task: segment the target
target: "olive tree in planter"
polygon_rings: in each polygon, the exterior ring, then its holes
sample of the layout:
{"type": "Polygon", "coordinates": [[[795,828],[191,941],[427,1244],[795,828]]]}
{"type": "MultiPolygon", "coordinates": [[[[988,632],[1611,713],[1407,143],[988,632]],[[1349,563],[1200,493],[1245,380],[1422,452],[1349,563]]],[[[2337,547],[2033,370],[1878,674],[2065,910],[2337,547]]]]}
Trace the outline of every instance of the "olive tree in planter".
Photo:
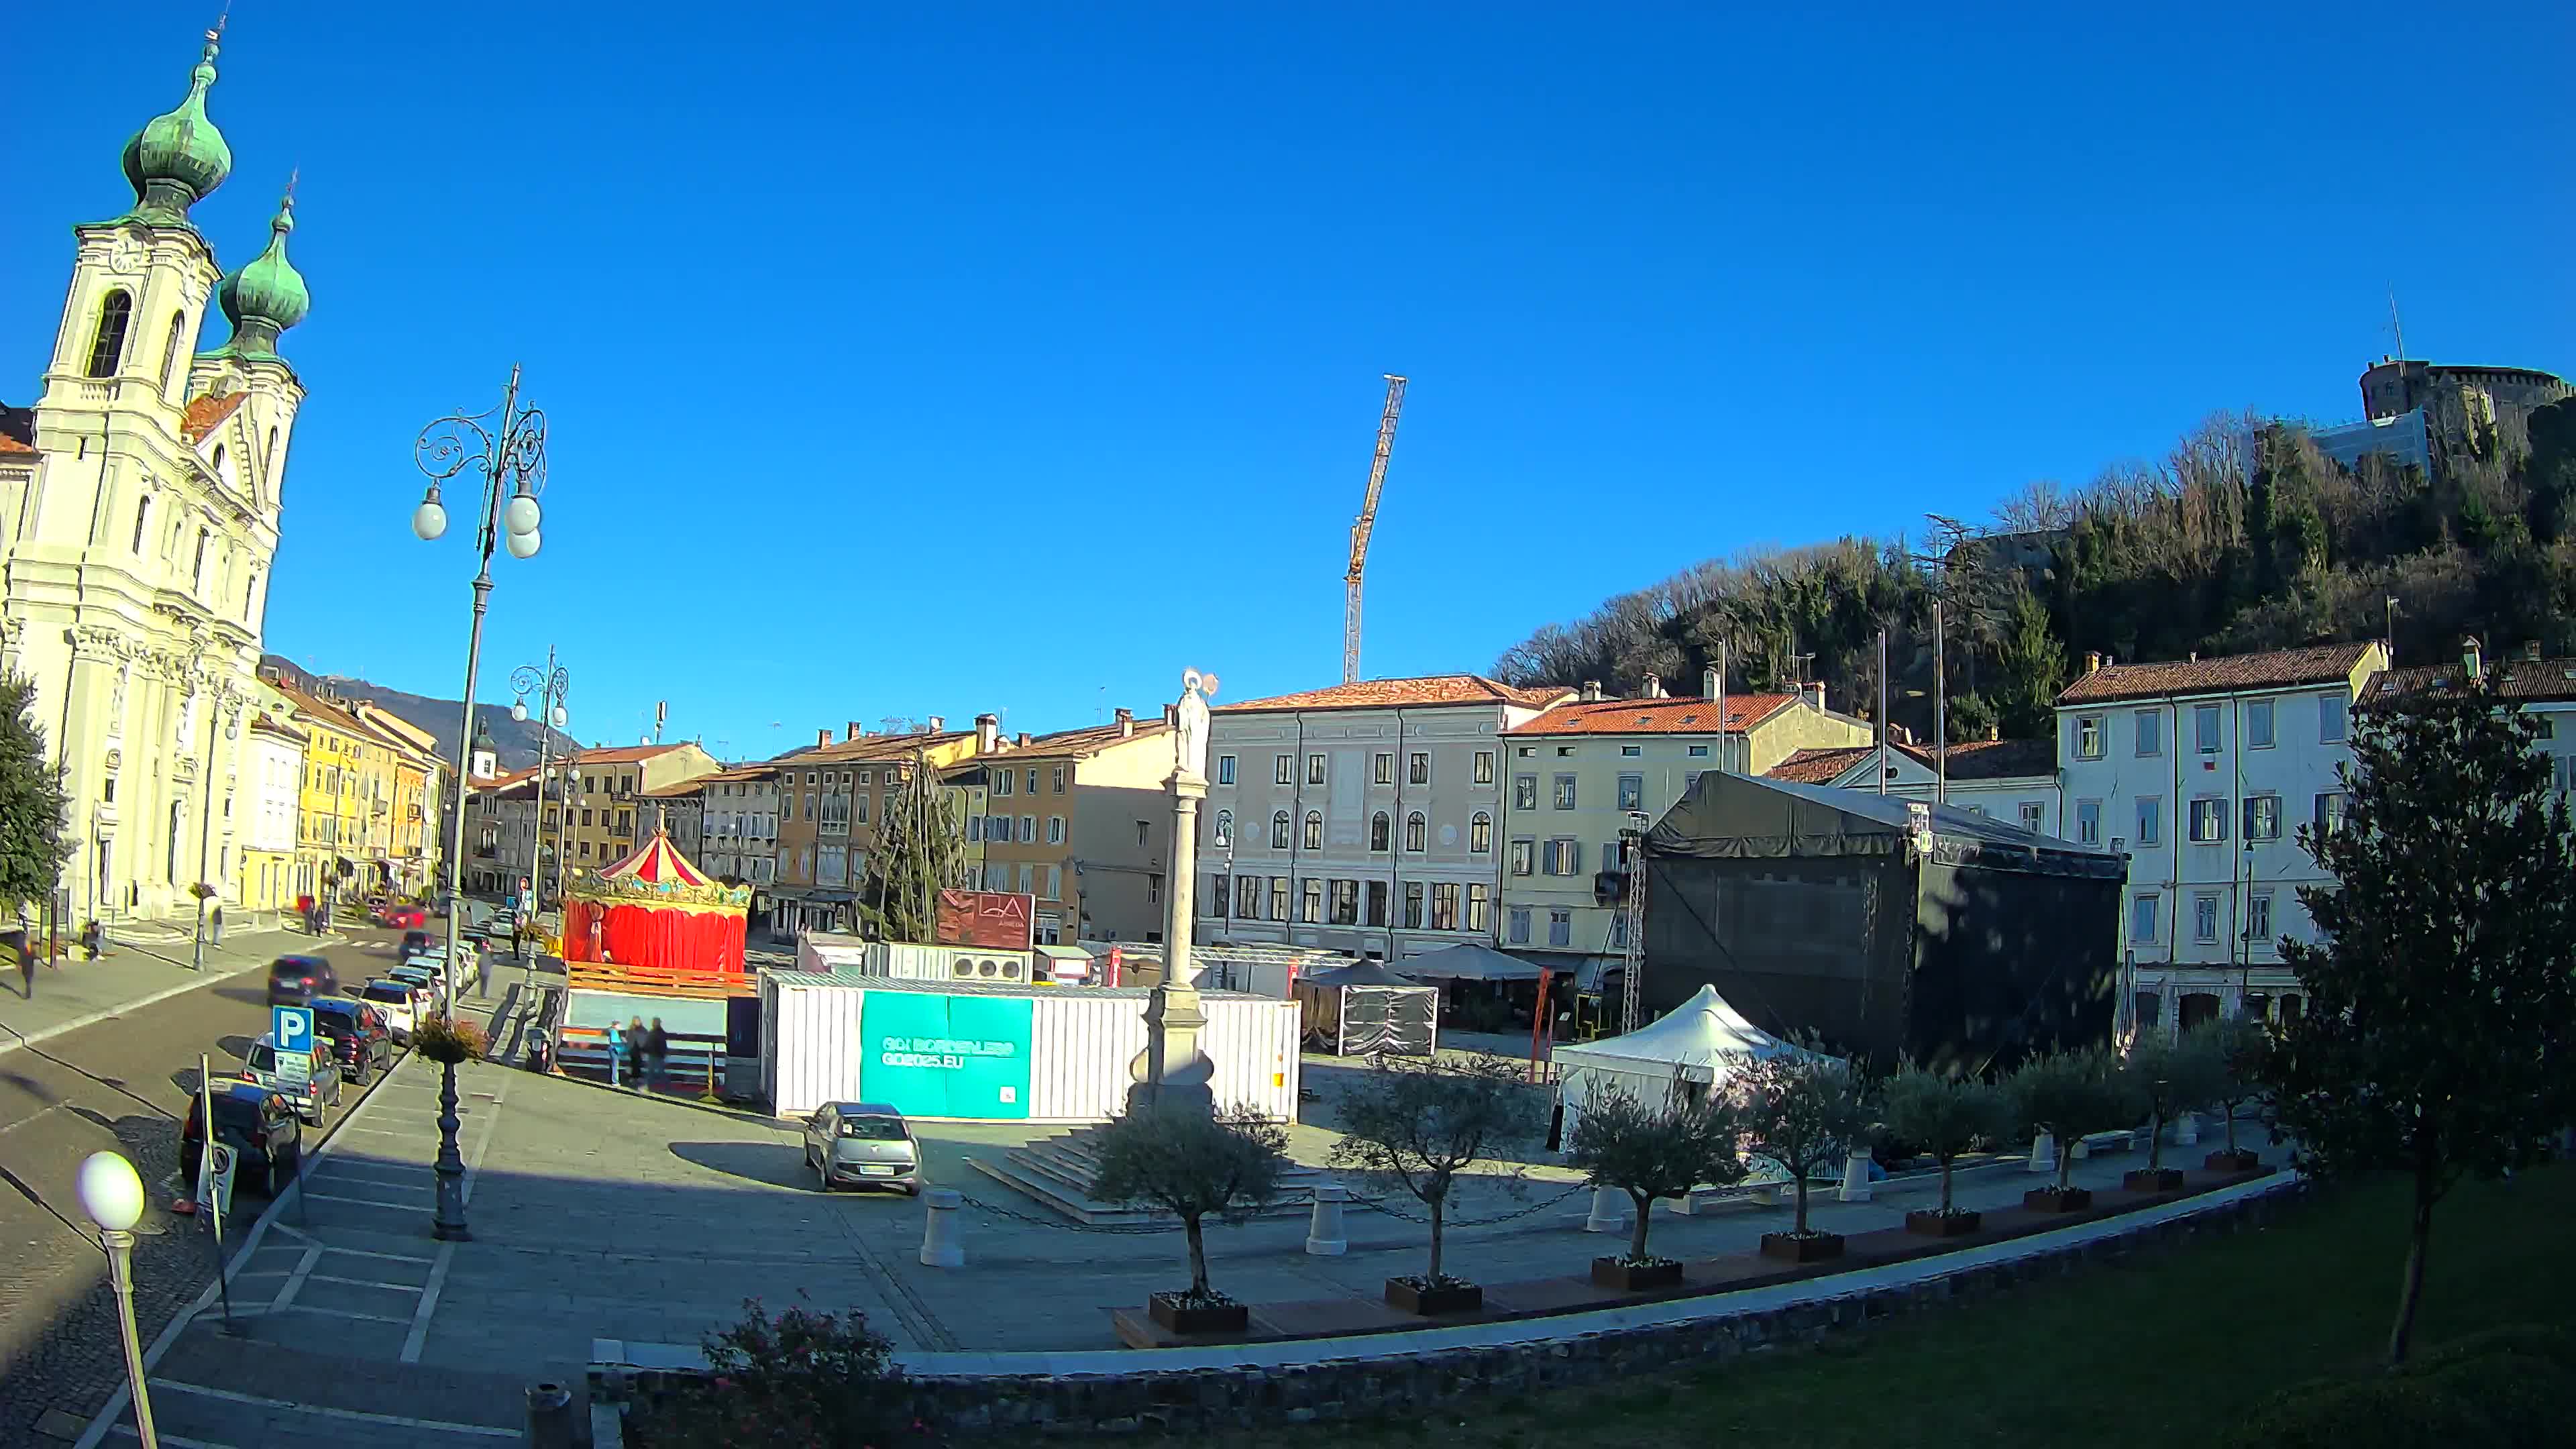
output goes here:
{"type": "Polygon", "coordinates": [[[1731,1080],[1748,1149],[1776,1160],[1792,1176],[1796,1208],[1792,1232],[1763,1234],[1760,1248],[1763,1255],[1800,1263],[1840,1257],[1844,1246],[1841,1235],[1808,1228],[1809,1178],[1820,1169],[1843,1160],[1874,1123],[1868,1087],[1845,1061],[1810,1053],[1744,1060],[1731,1080]]]}
{"type": "MultiPolygon", "coordinates": [[[[1382,1058],[1339,1101],[1341,1137],[1330,1161],[1392,1191],[1400,1190],[1425,1205],[1430,1225],[1430,1259],[1424,1275],[1387,1279],[1386,1300],[1397,1308],[1420,1314],[1468,1312],[1482,1307],[1482,1288],[1444,1272],[1445,1214],[1450,1193],[1460,1173],[1541,1136],[1547,1108],[1540,1094],[1522,1080],[1521,1066],[1503,1059],[1480,1057],[1401,1066],[1382,1058]]],[[[1517,1189],[1524,1178],[1516,1167],[1498,1174],[1498,1180],[1517,1189]]]]}
{"type": "Polygon", "coordinates": [[[1284,1128],[1248,1109],[1214,1117],[1190,1110],[1146,1108],[1112,1121],[1094,1143],[1099,1167],[1093,1190],[1102,1201],[1155,1206],[1181,1219],[1186,1237],[1192,1281],[1188,1292],[1155,1292],[1149,1297],[1148,1314],[1166,1329],[1179,1334],[1243,1333],[1249,1325],[1246,1306],[1210,1287],[1203,1233],[1204,1220],[1211,1215],[1238,1224],[1268,1204],[1275,1195],[1286,1164],[1284,1128]]]}
{"type": "Polygon", "coordinates": [[[1982,1142],[2003,1135],[2011,1118],[2008,1104],[1994,1087],[1970,1078],[1954,1077],[1908,1064],[1886,1083],[1882,1093],[1882,1111],[1891,1132],[1935,1158],[1941,1169],[1941,1195],[1938,1209],[1909,1211],[1905,1220],[1908,1231],[1941,1238],[1975,1232],[1982,1222],[1979,1212],[1953,1207],[1953,1170],[1956,1159],[1982,1142]]]}
{"type": "Polygon", "coordinates": [[[2158,1035],[2135,1043],[2119,1068],[2131,1101],[2145,1108],[2150,1125],[2148,1166],[2123,1174],[2123,1188],[2134,1191],[2157,1192],[2176,1190],[2183,1182],[2181,1170],[2162,1166],[2163,1129],[2180,1114],[2195,1111],[2214,1100],[2220,1090],[2219,1063],[2203,1032],[2194,1031],[2173,1042],[2158,1035]]]}
{"type": "Polygon", "coordinates": [[[1737,1147],[1740,1129],[1733,1100],[1720,1092],[1699,1089],[1676,1075],[1660,1102],[1651,1102],[1619,1085],[1595,1086],[1587,1093],[1568,1141],[1567,1163],[1585,1174],[1588,1185],[1625,1191],[1636,1212],[1627,1256],[1595,1258],[1590,1274],[1596,1285],[1628,1292],[1676,1285],[1683,1281],[1680,1261],[1650,1256],[1646,1249],[1652,1204],[1659,1199],[1679,1199],[1701,1185],[1727,1186],[1741,1179],[1746,1170],[1737,1147]]]}
{"type": "Polygon", "coordinates": [[[2026,1127],[2053,1137],[2057,1171],[2055,1184],[2025,1193],[2024,1207],[2047,1212],[2076,1212],[2092,1205],[2090,1192],[2071,1185],[2071,1168],[2076,1145],[2088,1134],[2124,1126],[2136,1119],[2128,1093],[2107,1053],[2096,1050],[2059,1052],[2033,1058],[2013,1075],[2010,1088],[2026,1127]]]}
{"type": "Polygon", "coordinates": [[[2205,1157],[2204,1166],[2214,1172],[2249,1172],[2261,1165],[2258,1153],[2238,1146],[2236,1130],[2237,1108],[2264,1096],[2270,1044],[2268,1033],[2261,1023],[2241,1018],[2206,1022],[2186,1034],[2186,1048],[2201,1053],[2209,1065],[2208,1103],[2219,1108],[2226,1122],[2226,1147],[2205,1157]]]}

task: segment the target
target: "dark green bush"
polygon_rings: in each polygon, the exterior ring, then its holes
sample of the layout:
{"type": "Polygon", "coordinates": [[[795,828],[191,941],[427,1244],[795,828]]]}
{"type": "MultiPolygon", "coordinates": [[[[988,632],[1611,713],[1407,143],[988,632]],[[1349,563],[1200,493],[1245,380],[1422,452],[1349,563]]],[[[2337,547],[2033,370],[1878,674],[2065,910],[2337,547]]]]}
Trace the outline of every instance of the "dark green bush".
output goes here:
{"type": "Polygon", "coordinates": [[[2539,1446],[2576,1444],[2576,1419],[2571,1419],[2570,1404],[2576,1397],[2576,1334],[2552,1325],[2513,1325],[2471,1336],[2426,1354],[2400,1371],[2351,1380],[2311,1383],[2284,1391],[2256,1409],[2225,1443],[2233,1449],[2418,1449],[2422,1446],[2539,1446]]]}

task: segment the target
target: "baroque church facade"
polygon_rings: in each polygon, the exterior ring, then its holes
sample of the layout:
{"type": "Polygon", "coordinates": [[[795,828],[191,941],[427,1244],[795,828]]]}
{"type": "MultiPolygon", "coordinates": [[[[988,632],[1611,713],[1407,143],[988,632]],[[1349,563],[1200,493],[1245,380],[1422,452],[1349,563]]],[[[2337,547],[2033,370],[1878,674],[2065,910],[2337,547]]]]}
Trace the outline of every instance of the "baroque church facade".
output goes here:
{"type": "Polygon", "coordinates": [[[304,388],[278,343],[310,308],[305,283],[288,260],[292,194],[279,204],[264,251],[228,275],[189,210],[227,179],[233,158],[206,110],[219,46],[211,33],[182,102],[138,131],[122,153],[135,204],[111,220],[78,224],[70,281],[41,390],[32,408],[0,408],[0,667],[35,681],[36,713],[69,798],[65,837],[77,842],[57,895],[66,919],[194,914],[193,886],[203,881],[234,902],[255,806],[245,771],[268,581],[277,544],[286,463],[304,388]],[[215,343],[209,312],[221,311],[230,335],[215,343]]]}

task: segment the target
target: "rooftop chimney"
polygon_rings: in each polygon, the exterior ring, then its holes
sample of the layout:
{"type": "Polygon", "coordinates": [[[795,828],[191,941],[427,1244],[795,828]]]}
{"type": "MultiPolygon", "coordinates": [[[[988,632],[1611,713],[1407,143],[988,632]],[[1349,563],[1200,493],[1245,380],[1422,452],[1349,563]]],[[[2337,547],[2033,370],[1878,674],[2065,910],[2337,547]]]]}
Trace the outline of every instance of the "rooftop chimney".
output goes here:
{"type": "Polygon", "coordinates": [[[935,734],[944,733],[944,716],[933,715],[926,718],[926,733],[935,734]]]}
{"type": "Polygon", "coordinates": [[[1643,676],[1642,693],[1643,697],[1652,699],[1665,697],[1660,675],[1649,671],[1643,676]]]}
{"type": "Polygon", "coordinates": [[[2192,663],[2197,663],[2197,650],[2187,651],[2187,662],[2192,663]]]}
{"type": "Polygon", "coordinates": [[[2543,655],[2541,641],[2535,639],[2526,641],[2523,652],[2523,657],[2526,662],[2538,663],[2542,661],[2543,655]]]}
{"type": "Polygon", "coordinates": [[[1031,743],[1032,737],[1029,732],[1024,731],[1017,734],[1015,742],[1018,747],[1026,747],[1031,743]]]}
{"type": "Polygon", "coordinates": [[[2479,682],[2482,676],[2483,657],[2481,643],[2473,636],[2468,636],[2463,639],[2461,648],[2463,669],[2467,681],[2472,684],[2479,682]]]}
{"type": "Polygon", "coordinates": [[[1177,703],[1167,703],[1162,708],[1162,718],[1165,726],[1177,729],[1179,723],[1177,703]]]}
{"type": "Polygon", "coordinates": [[[854,741],[860,739],[865,733],[861,723],[856,721],[848,721],[846,725],[845,741],[854,741]]]}
{"type": "Polygon", "coordinates": [[[1713,667],[1703,670],[1701,697],[1712,699],[1717,697],[1721,688],[1719,671],[1713,667]]]}
{"type": "Polygon", "coordinates": [[[1133,710],[1123,707],[1115,710],[1114,717],[1122,738],[1132,737],[1134,730],[1133,710]]]}
{"type": "Polygon", "coordinates": [[[998,745],[998,716],[992,713],[982,713],[975,717],[976,753],[980,755],[993,753],[998,745]]]}
{"type": "Polygon", "coordinates": [[[1821,682],[1812,682],[1802,686],[1801,691],[1807,703],[1820,712],[1825,710],[1825,685],[1821,682]]]}
{"type": "Polygon", "coordinates": [[[1988,742],[1999,742],[2000,738],[1999,726],[1991,724],[1986,727],[1985,738],[1988,742]]]}
{"type": "Polygon", "coordinates": [[[1587,680],[1582,682],[1577,695],[1581,702],[1597,702],[1603,699],[1602,684],[1597,680],[1587,680]]]}
{"type": "Polygon", "coordinates": [[[2085,674],[2090,675],[2098,672],[2102,666],[2103,662],[2102,655],[2097,651],[2088,651],[2085,655],[2085,674]]]}
{"type": "Polygon", "coordinates": [[[830,745],[833,741],[830,731],[826,728],[818,728],[817,747],[830,745]]]}

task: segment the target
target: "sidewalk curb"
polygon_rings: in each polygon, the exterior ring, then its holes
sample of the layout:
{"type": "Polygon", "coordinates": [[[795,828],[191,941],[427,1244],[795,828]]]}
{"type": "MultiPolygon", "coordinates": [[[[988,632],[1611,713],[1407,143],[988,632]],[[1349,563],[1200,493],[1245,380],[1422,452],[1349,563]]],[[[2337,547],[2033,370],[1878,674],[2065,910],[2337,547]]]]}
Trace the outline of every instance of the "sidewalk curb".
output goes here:
{"type": "MultiPolygon", "coordinates": [[[[266,969],[266,962],[219,975],[210,973],[197,979],[181,983],[108,1008],[104,1008],[33,1032],[18,1034],[13,1029],[0,1026],[0,1031],[11,1031],[10,1039],[0,1042],[0,1055],[41,1043],[54,1037],[87,1027],[198,989],[266,969]]],[[[347,938],[324,937],[316,941],[317,946],[346,942],[347,938]]]]}
{"type": "MultiPolygon", "coordinates": [[[[143,1352],[146,1378],[195,1320],[214,1304],[225,1287],[250,1261],[289,1200],[302,1196],[305,1169],[327,1157],[341,1140],[341,1130],[364,1115],[379,1100],[378,1091],[390,1083],[394,1075],[415,1059],[407,1049],[401,1059],[376,1079],[363,1100],[334,1123],[322,1142],[302,1161],[287,1193],[270,1200],[220,1270],[219,1281],[207,1284],[194,1303],[177,1313],[143,1352]]],[[[121,1381],[75,1443],[75,1449],[95,1449],[110,1434],[131,1404],[131,1384],[121,1381]]]]}

